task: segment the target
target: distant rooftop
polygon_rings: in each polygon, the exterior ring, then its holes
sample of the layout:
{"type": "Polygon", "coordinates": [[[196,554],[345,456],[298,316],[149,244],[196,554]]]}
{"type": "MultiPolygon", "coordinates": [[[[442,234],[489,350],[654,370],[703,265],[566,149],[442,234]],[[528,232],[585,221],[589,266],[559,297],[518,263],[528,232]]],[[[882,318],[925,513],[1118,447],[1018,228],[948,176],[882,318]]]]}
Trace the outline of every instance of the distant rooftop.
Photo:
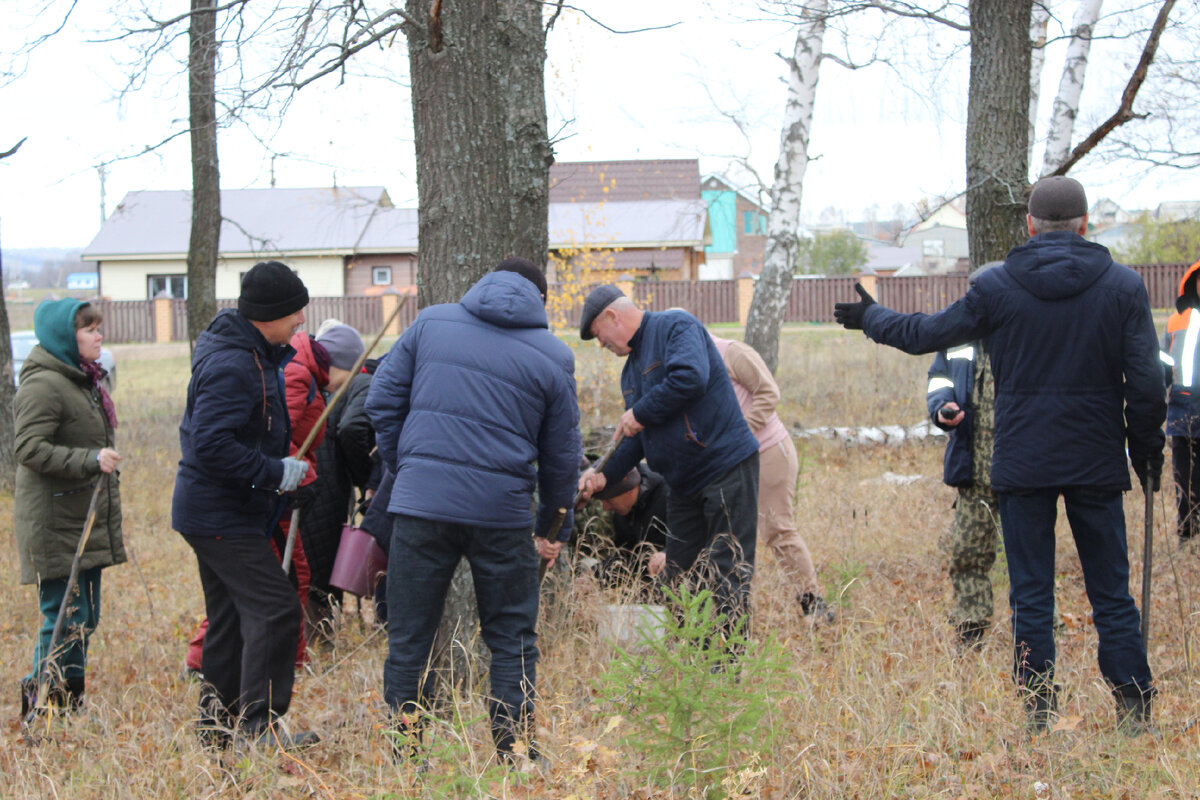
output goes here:
{"type": "Polygon", "coordinates": [[[651,159],[643,160],[581,162],[560,162],[552,165],[550,171],[550,202],[613,202],[641,200],[696,199],[701,195],[698,159],[651,159]]]}

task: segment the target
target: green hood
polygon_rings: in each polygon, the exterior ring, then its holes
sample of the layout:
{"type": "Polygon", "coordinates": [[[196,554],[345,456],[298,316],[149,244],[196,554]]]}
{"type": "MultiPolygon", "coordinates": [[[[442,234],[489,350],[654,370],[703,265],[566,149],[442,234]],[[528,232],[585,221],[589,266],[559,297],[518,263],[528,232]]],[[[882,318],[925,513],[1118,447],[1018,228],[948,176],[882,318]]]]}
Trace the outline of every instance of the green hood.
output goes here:
{"type": "Polygon", "coordinates": [[[48,352],[61,361],[73,367],[79,367],[81,363],[74,320],[77,309],[85,303],[72,297],[58,300],[44,301],[34,310],[34,331],[40,345],[48,352]]]}

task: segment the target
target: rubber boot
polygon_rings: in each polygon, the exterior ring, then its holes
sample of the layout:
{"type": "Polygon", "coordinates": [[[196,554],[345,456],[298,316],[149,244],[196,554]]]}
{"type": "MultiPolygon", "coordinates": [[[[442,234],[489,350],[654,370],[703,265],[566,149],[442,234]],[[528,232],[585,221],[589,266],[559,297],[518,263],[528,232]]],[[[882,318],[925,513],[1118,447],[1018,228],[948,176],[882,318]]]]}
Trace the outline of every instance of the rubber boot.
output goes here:
{"type": "Polygon", "coordinates": [[[1120,732],[1128,736],[1134,737],[1149,733],[1156,736],[1159,732],[1151,723],[1152,700],[1153,692],[1143,693],[1135,687],[1129,687],[1129,690],[1114,690],[1113,694],[1116,701],[1117,721],[1117,727],[1120,732]]]}
{"type": "Polygon", "coordinates": [[[420,766],[424,765],[423,734],[423,725],[418,714],[398,714],[399,720],[393,730],[387,733],[387,737],[392,747],[393,759],[396,763],[411,763],[420,766]]]}

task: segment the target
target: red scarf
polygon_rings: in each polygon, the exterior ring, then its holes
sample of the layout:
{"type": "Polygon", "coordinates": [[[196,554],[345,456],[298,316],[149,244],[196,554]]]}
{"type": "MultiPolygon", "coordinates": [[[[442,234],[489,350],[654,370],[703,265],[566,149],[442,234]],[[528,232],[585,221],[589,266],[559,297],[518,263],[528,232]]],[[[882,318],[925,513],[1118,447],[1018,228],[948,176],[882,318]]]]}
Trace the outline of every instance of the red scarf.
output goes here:
{"type": "Polygon", "coordinates": [[[81,361],[81,368],[85,374],[92,379],[93,384],[98,392],[105,415],[111,428],[115,430],[118,426],[114,405],[102,382],[103,370],[97,362],[81,361]]]}

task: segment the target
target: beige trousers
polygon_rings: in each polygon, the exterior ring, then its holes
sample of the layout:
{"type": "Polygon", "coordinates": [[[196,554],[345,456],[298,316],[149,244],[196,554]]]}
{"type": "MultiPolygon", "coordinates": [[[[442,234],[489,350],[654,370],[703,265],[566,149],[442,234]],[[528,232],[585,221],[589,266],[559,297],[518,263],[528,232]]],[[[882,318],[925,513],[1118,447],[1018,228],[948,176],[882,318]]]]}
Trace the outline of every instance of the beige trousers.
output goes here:
{"type": "Polygon", "coordinates": [[[821,592],[810,552],[796,527],[794,517],[794,495],[798,473],[798,459],[791,436],[760,452],[760,465],[758,507],[758,525],[759,541],[770,547],[779,562],[795,582],[798,594],[811,593],[819,597],[821,592]]]}

